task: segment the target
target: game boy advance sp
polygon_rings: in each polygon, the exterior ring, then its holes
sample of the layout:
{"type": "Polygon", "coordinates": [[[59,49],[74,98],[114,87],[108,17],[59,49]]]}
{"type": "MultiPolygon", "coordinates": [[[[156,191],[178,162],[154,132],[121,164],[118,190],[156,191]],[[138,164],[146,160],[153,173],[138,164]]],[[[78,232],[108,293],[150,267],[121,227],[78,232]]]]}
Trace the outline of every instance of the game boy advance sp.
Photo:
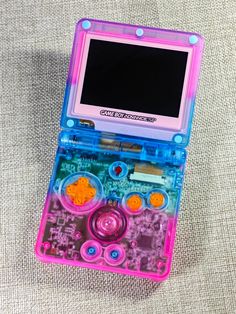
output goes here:
{"type": "Polygon", "coordinates": [[[59,263],[148,278],[158,281],[164,280],[170,271],[186,157],[185,148],[189,141],[190,131],[204,39],[198,34],[107,22],[88,19],[82,19],[77,23],[65,95],[61,123],[62,130],[59,136],[58,149],[43,213],[35,250],[39,259],[46,262],[59,263]]]}

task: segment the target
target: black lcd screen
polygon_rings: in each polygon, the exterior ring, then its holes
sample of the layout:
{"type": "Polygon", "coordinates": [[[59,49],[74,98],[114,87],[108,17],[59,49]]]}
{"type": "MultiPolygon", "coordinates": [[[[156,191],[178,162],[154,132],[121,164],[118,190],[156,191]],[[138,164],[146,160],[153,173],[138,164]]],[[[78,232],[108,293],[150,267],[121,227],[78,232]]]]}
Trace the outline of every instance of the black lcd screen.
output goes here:
{"type": "Polygon", "coordinates": [[[84,104],[122,110],[126,110],[170,117],[178,117],[179,113],[187,60],[188,52],[120,43],[91,39],[81,97],[81,103],[84,104]]]}

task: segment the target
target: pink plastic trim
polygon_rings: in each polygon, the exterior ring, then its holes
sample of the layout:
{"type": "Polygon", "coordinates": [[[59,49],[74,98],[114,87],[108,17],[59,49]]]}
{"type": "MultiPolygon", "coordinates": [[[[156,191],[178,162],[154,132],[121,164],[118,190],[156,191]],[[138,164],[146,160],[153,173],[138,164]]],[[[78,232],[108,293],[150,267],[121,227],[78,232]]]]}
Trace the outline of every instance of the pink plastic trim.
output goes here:
{"type": "MultiPolygon", "coordinates": [[[[101,120],[106,120],[100,116],[100,110],[117,111],[121,111],[123,110],[110,108],[87,105],[80,102],[82,91],[85,72],[86,67],[89,48],[90,40],[93,39],[98,39],[106,41],[114,42],[118,42],[136,45],[153,47],[180,51],[184,51],[188,52],[188,57],[187,62],[186,71],[181,102],[179,116],[178,118],[175,118],[150,114],[131,111],[126,110],[125,113],[133,115],[143,115],[149,117],[156,117],[157,121],[151,124],[152,127],[158,127],[168,129],[172,129],[177,131],[181,129],[186,102],[188,82],[191,62],[192,56],[192,49],[188,47],[181,46],[177,47],[173,45],[173,42],[165,40],[161,40],[158,43],[152,39],[148,38],[143,41],[135,39],[134,36],[126,35],[119,36],[118,34],[112,35],[112,36],[108,33],[102,33],[102,35],[98,35],[93,33],[88,33],[85,39],[83,37],[83,43],[80,44],[83,45],[83,54],[81,58],[75,58],[80,60],[80,71],[77,70],[77,78],[75,78],[75,73],[73,76],[73,82],[80,80],[74,101],[74,105],[71,109],[71,114],[80,117],[84,119],[101,120]]],[[[124,119],[123,123],[138,125],[144,125],[148,126],[150,123],[141,121],[129,120],[124,119]]],[[[108,122],[117,122],[117,119],[110,117],[108,122]]]]}
{"type": "MultiPolygon", "coordinates": [[[[63,112],[62,127],[67,127],[67,118],[91,120],[95,123],[95,130],[149,138],[175,143],[175,136],[180,134],[184,140],[181,143],[177,142],[182,146],[187,146],[189,139],[194,105],[204,41],[201,35],[194,33],[131,25],[90,19],[82,19],[77,23],[74,42],[67,83],[67,90],[63,112]],[[94,37],[110,40],[123,42],[126,41],[133,44],[146,45],[151,45],[180,50],[187,51],[189,55],[187,64],[186,79],[184,83],[184,91],[182,95],[182,100],[179,118],[175,118],[159,116],[156,122],[150,122],[128,119],[122,119],[100,115],[98,113],[100,108],[84,104],[80,104],[80,96],[83,83],[84,68],[87,57],[86,49],[88,49],[89,41],[94,37]],[[90,29],[84,30],[82,24],[85,20],[89,20],[91,24],[90,29]],[[143,36],[138,38],[135,31],[141,27],[144,32],[143,36]],[[196,44],[191,44],[190,39],[191,36],[196,36],[198,40],[196,44]]],[[[127,111],[126,114],[142,115],[144,114],[127,111]]],[[[154,115],[145,114],[147,118],[154,115]]],[[[75,127],[80,127],[78,122],[75,127]]],[[[106,110],[103,106],[101,110],[106,110]]],[[[109,110],[116,111],[114,108],[109,110]]],[[[125,112],[120,110],[117,112],[125,112]]]]}

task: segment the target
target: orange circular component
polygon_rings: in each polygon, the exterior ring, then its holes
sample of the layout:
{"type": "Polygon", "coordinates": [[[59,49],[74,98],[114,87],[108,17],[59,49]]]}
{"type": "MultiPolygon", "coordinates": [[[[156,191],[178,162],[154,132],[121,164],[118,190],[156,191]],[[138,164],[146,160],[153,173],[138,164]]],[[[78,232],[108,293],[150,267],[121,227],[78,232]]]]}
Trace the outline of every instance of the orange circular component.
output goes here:
{"type": "Polygon", "coordinates": [[[130,210],[135,212],[136,211],[140,210],[140,209],[142,206],[142,199],[139,195],[135,194],[133,195],[132,195],[127,199],[126,203],[130,210]]]}
{"type": "Polygon", "coordinates": [[[91,201],[95,196],[97,191],[96,190],[90,183],[89,179],[85,177],[80,177],[77,181],[71,184],[66,187],[66,193],[71,201],[73,202],[73,204],[78,206],[82,206],[91,201]]]}
{"type": "Polygon", "coordinates": [[[162,193],[158,192],[153,192],[150,196],[150,204],[154,207],[159,207],[163,206],[163,205],[165,201],[164,195],[162,193]]]}
{"type": "Polygon", "coordinates": [[[82,185],[80,186],[88,187],[89,185],[89,179],[85,177],[80,177],[77,181],[77,185],[82,185]]]}

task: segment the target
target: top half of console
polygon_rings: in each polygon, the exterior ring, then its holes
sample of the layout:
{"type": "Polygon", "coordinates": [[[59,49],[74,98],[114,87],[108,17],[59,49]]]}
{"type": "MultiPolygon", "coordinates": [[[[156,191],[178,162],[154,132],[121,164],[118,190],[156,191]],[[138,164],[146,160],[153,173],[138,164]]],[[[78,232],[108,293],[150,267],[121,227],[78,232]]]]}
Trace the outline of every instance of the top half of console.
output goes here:
{"type": "Polygon", "coordinates": [[[77,22],[68,76],[61,122],[62,128],[75,130],[86,129],[93,131],[111,133],[149,139],[183,147],[187,146],[189,139],[203,46],[203,40],[200,34],[175,31],[100,21],[89,19],[83,19],[77,22]]]}

